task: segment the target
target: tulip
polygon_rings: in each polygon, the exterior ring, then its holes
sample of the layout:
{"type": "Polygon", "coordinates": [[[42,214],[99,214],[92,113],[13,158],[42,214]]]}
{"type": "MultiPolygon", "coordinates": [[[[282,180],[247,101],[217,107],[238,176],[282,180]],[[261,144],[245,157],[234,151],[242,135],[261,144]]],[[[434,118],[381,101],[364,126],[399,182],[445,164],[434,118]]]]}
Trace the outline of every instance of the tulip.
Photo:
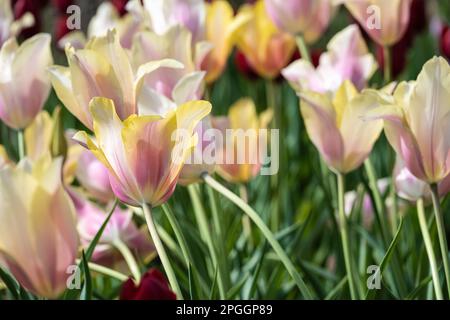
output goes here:
{"type": "Polygon", "coordinates": [[[128,54],[120,44],[115,32],[110,31],[105,37],[95,38],[89,42],[85,49],[76,50],[68,45],[66,52],[70,67],[54,66],[50,68],[51,80],[57,95],[71,113],[83,123],[89,129],[93,130],[93,123],[89,108],[89,103],[93,97],[104,97],[114,100],[117,113],[122,121],[137,112],[138,98],[141,91],[144,77],[162,66],[174,64],[170,61],[154,61],[138,67],[134,73],[128,54]]]}
{"type": "Polygon", "coordinates": [[[109,179],[108,169],[88,150],[83,150],[79,155],[75,175],[81,186],[86,189],[90,196],[99,201],[106,203],[114,199],[114,196],[109,179]]]}
{"type": "Polygon", "coordinates": [[[24,133],[26,152],[27,157],[33,161],[37,161],[43,157],[50,155],[50,149],[52,141],[54,123],[52,118],[47,111],[42,111],[37,115],[35,119],[26,129],[24,133]]]}
{"type": "Polygon", "coordinates": [[[398,196],[403,199],[410,201],[415,202],[422,198],[430,198],[430,193],[429,186],[425,182],[418,179],[411,173],[400,158],[398,158],[395,166],[393,175],[394,177],[395,186],[398,196]]]}
{"type": "Polygon", "coordinates": [[[450,106],[446,102],[450,98],[450,94],[447,89],[449,82],[450,67],[445,59],[435,57],[426,63],[418,77],[416,82],[401,82],[391,97],[382,93],[374,93],[381,98],[383,106],[373,112],[368,118],[383,119],[385,124],[385,132],[390,143],[411,173],[421,180],[431,184],[441,182],[450,172],[450,141],[447,137],[450,133],[450,125],[447,120],[450,106]]]}
{"type": "Polygon", "coordinates": [[[33,26],[35,22],[34,16],[28,12],[22,15],[20,19],[14,21],[14,15],[11,6],[11,0],[0,0],[0,48],[9,39],[18,36],[22,30],[27,28],[33,26]]]}
{"type": "Polygon", "coordinates": [[[323,93],[335,93],[345,80],[349,80],[360,90],[364,89],[367,85],[368,80],[372,77],[377,67],[375,59],[368,49],[363,37],[357,25],[351,25],[338,33],[332,38],[327,47],[328,51],[320,56],[319,66],[315,69],[310,62],[303,59],[298,60],[294,62],[282,71],[283,75],[297,92],[301,92],[307,90],[323,93]]]}
{"type": "Polygon", "coordinates": [[[9,127],[16,129],[23,129],[30,124],[43,107],[50,93],[51,85],[47,73],[47,69],[53,62],[50,47],[51,37],[46,34],[39,34],[27,40],[23,43],[19,47],[15,39],[8,40],[1,49],[0,54],[0,68],[2,71],[0,74],[0,119],[4,121],[9,127]]]}
{"type": "Polygon", "coordinates": [[[383,128],[383,121],[363,121],[362,117],[373,110],[377,105],[377,98],[370,94],[359,93],[351,82],[345,81],[339,89],[333,100],[329,95],[308,91],[300,92],[301,102],[301,111],[309,137],[321,154],[328,166],[338,173],[345,174],[357,169],[368,157],[383,128]]]}
{"type": "Polygon", "coordinates": [[[262,129],[266,129],[267,125],[270,121],[272,116],[271,111],[267,111],[258,117],[254,102],[250,99],[243,98],[230,107],[229,113],[227,117],[219,117],[213,118],[213,127],[220,132],[223,139],[223,145],[217,144],[216,148],[218,164],[217,169],[218,173],[225,179],[234,183],[246,183],[259,174],[262,166],[261,151],[265,146],[261,145],[262,141],[268,142],[267,137],[262,129]],[[235,135],[240,131],[244,132],[247,136],[241,140],[235,135]],[[243,153],[243,158],[239,160],[239,152],[243,153]],[[229,131],[233,135],[228,135],[229,131]]]}
{"type": "Polygon", "coordinates": [[[140,283],[137,287],[132,279],[127,280],[123,285],[121,291],[120,296],[120,300],[176,300],[176,296],[174,292],[171,291],[166,280],[163,275],[159,270],[155,269],[151,269],[144,275],[140,283]]]}
{"type": "Polygon", "coordinates": [[[266,13],[264,1],[258,0],[254,5],[246,4],[241,7],[237,15],[237,19],[245,19],[247,23],[243,23],[236,31],[236,42],[237,48],[245,54],[246,58],[253,69],[261,76],[270,79],[276,78],[280,72],[289,62],[295,49],[295,40],[290,34],[280,31],[272,22],[266,13]]]}
{"type": "Polygon", "coordinates": [[[327,28],[332,16],[332,5],[330,0],[265,0],[267,12],[270,17],[277,27],[286,32],[288,32],[294,35],[299,34],[303,34],[308,42],[312,43],[316,41],[325,30],[327,28]]]}
{"type": "MultiPolygon", "coordinates": [[[[105,228],[92,256],[93,262],[113,264],[118,260],[118,253],[116,245],[119,242],[131,250],[136,252],[141,256],[146,256],[153,252],[153,245],[147,233],[137,227],[132,220],[133,213],[129,210],[124,210],[118,207],[114,211],[108,223],[105,228]]],[[[95,237],[107,217],[104,210],[95,204],[87,200],[83,195],[71,188],[70,195],[74,202],[78,218],[78,230],[82,245],[88,247],[95,237]]]]}
{"type": "Polygon", "coordinates": [[[448,260],[448,249],[442,212],[439,200],[439,185],[450,173],[450,125],[448,119],[450,108],[448,103],[450,96],[448,89],[449,83],[450,67],[445,59],[441,57],[434,57],[425,64],[418,77],[416,82],[402,82],[392,96],[376,93],[384,105],[373,113],[370,118],[384,120],[386,136],[400,158],[411,173],[417,178],[431,185],[431,193],[436,221],[447,286],[450,293],[450,264],[448,260]]]}
{"type": "Polygon", "coordinates": [[[217,80],[224,70],[234,45],[234,38],[236,30],[247,20],[247,17],[240,16],[239,18],[235,18],[233,9],[227,0],[217,0],[210,3],[206,3],[206,38],[213,46],[213,48],[202,65],[202,69],[207,71],[206,80],[207,83],[212,83],[217,80]]]}
{"type": "Polygon", "coordinates": [[[90,149],[93,153],[109,170],[109,177],[113,191],[120,200],[133,206],[140,206],[144,203],[154,206],[159,206],[168,200],[175,188],[185,160],[196,142],[193,135],[194,129],[201,119],[210,112],[211,106],[208,102],[200,101],[186,103],[162,118],[157,116],[133,116],[122,122],[116,113],[113,101],[105,98],[94,98],[91,103],[91,111],[94,121],[95,143],[84,131],[77,134],[75,139],[90,149]],[[175,142],[171,139],[180,138],[175,142]]]}
{"type": "Polygon", "coordinates": [[[0,259],[24,288],[39,296],[50,298],[56,298],[66,289],[67,273],[67,268],[75,263],[78,247],[78,237],[76,227],[74,206],[64,189],[61,182],[61,172],[62,162],[61,158],[51,161],[47,157],[32,165],[26,160],[22,162],[16,167],[6,167],[0,171],[0,259]]]}
{"type": "Polygon", "coordinates": [[[399,41],[404,34],[408,26],[410,18],[410,7],[413,0],[334,0],[334,4],[344,4],[353,16],[365,30],[375,42],[384,47],[390,47],[399,41]]]}
{"type": "Polygon", "coordinates": [[[167,59],[172,59],[178,61],[178,64],[165,67],[153,72],[151,76],[146,76],[141,105],[147,109],[146,113],[160,115],[164,116],[168,111],[173,110],[176,106],[189,101],[197,100],[202,97],[204,88],[203,83],[205,72],[201,71],[201,66],[211,47],[205,43],[200,43],[193,47],[192,44],[192,36],[189,30],[180,26],[171,27],[166,33],[160,35],[150,31],[146,31],[138,33],[133,44],[132,51],[133,61],[135,68],[148,61],[167,59]]]}
{"type": "Polygon", "coordinates": [[[105,37],[109,31],[113,29],[117,31],[117,36],[122,46],[130,50],[135,34],[145,28],[146,16],[141,8],[140,0],[130,1],[126,6],[128,13],[121,16],[121,12],[116,7],[113,3],[107,2],[103,2],[98,6],[96,14],[90,21],[88,26],[87,35],[78,30],[70,32],[59,40],[58,43],[59,48],[65,48],[68,43],[76,49],[83,49],[89,40],[95,37],[105,37]]]}
{"type": "Polygon", "coordinates": [[[192,40],[195,43],[204,39],[205,29],[205,22],[206,12],[204,0],[144,0],[144,7],[150,18],[151,29],[158,34],[163,34],[176,25],[186,27],[192,34],[192,40]]]}

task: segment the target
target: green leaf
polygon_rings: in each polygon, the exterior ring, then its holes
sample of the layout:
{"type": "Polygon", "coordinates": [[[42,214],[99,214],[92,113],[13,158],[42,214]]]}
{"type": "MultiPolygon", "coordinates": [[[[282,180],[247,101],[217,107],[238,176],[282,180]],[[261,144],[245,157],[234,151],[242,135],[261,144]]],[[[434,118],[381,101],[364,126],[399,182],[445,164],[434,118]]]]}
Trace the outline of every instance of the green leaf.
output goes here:
{"type": "Polygon", "coordinates": [[[325,298],[325,300],[332,300],[336,299],[337,295],[344,289],[348,280],[346,275],[329,293],[325,298]]]}
{"type": "MultiPolygon", "coordinates": [[[[379,272],[381,277],[382,276],[384,271],[388,265],[391,259],[393,253],[397,245],[399,238],[401,232],[403,228],[403,218],[401,218],[398,229],[397,230],[395,236],[390,245],[385,255],[382,260],[379,268],[377,272],[379,272]]],[[[366,300],[375,298],[378,290],[368,290],[366,296],[366,300]]]]}
{"type": "Polygon", "coordinates": [[[250,276],[250,273],[246,273],[244,277],[242,277],[240,281],[234,286],[228,290],[227,295],[227,299],[234,299],[238,295],[242,288],[245,284],[247,280],[250,276]]]}
{"type": "Polygon", "coordinates": [[[0,277],[6,286],[7,288],[14,298],[14,299],[19,300],[20,298],[20,286],[18,283],[11,274],[0,266],[0,277]]]}
{"type": "Polygon", "coordinates": [[[91,300],[92,298],[92,280],[89,267],[88,262],[86,258],[85,253],[86,252],[82,251],[82,260],[81,262],[83,267],[84,277],[85,279],[83,287],[80,298],[82,300],[91,300]]]}

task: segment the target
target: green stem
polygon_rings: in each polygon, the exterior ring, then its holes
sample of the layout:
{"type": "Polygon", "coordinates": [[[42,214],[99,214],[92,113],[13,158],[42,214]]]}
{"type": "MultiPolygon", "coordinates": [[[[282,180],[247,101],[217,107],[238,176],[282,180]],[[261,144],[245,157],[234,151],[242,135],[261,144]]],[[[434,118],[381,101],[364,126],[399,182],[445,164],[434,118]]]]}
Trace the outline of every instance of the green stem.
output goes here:
{"type": "Polygon", "coordinates": [[[391,52],[389,47],[388,46],[384,46],[383,48],[384,66],[384,81],[386,85],[390,83],[392,79],[392,67],[391,52]]]}
{"type": "Polygon", "coordinates": [[[206,183],[218,192],[231,201],[247,214],[260,230],[271,246],[295,282],[300,291],[306,299],[313,299],[309,289],[304,282],[301,276],[273,234],[269,229],[256,211],[255,211],[239,197],[215,180],[207,174],[202,177],[206,183]]]}
{"type": "Polygon", "coordinates": [[[216,241],[219,255],[220,265],[222,266],[224,278],[224,283],[223,283],[225,291],[228,291],[230,279],[229,278],[229,271],[227,255],[226,244],[226,239],[222,230],[225,226],[224,222],[222,218],[224,213],[220,212],[219,214],[219,208],[217,204],[217,199],[215,191],[211,187],[207,186],[207,190],[212,214],[214,231],[216,235],[216,241]]]}
{"type": "Polygon", "coordinates": [[[225,282],[224,277],[223,268],[218,262],[218,255],[213,243],[213,239],[211,234],[207,217],[203,206],[200,198],[199,191],[196,185],[189,185],[188,189],[191,199],[198,226],[203,239],[206,243],[212,259],[214,267],[218,269],[218,282],[219,292],[221,299],[226,299],[226,293],[224,283],[225,282]]]}
{"type": "Polygon", "coordinates": [[[21,129],[17,131],[18,145],[19,159],[22,160],[25,156],[25,146],[24,135],[24,131],[21,129]]]}
{"type": "Polygon", "coordinates": [[[181,290],[177,281],[176,276],[164,247],[163,243],[162,243],[156,228],[151,211],[148,205],[144,202],[142,205],[143,210],[147,225],[154,244],[157,252],[161,260],[163,267],[168,278],[170,284],[172,288],[178,297],[180,299],[184,300],[181,290]]]}
{"type": "Polygon", "coordinates": [[[432,274],[433,283],[436,296],[437,300],[443,300],[442,288],[441,287],[439,277],[438,269],[435,255],[425,216],[423,199],[417,200],[417,211],[420,227],[429,261],[432,274]]]}
{"type": "Polygon", "coordinates": [[[125,243],[119,239],[113,242],[113,244],[116,249],[120,252],[128,266],[135,281],[135,283],[140,283],[141,277],[140,269],[132,253],[125,243]]]}
{"type": "Polygon", "coordinates": [[[437,184],[431,184],[431,190],[432,198],[436,222],[441,253],[443,262],[446,281],[447,286],[447,290],[450,298],[450,271],[448,255],[448,247],[445,230],[444,220],[440,204],[438,187],[437,184]]]}
{"type": "MultiPolygon", "coordinates": [[[[282,122],[282,112],[280,108],[280,104],[277,103],[276,96],[276,89],[274,81],[270,80],[266,80],[266,94],[267,106],[273,110],[274,121],[272,127],[280,132],[280,137],[283,136],[281,131],[283,127],[282,122]]],[[[270,223],[271,229],[275,232],[279,229],[280,219],[280,201],[279,196],[280,184],[279,174],[274,174],[276,175],[271,175],[270,184],[271,182],[272,198],[271,219],[270,223]]],[[[279,140],[280,146],[279,145],[280,150],[284,150],[283,145],[284,138],[279,140]]],[[[283,159],[280,159],[280,163],[283,164],[283,159]]],[[[279,155],[282,157],[282,154],[279,155]]]]}
{"type": "MultiPolygon", "coordinates": [[[[88,265],[90,270],[110,277],[119,280],[120,282],[124,282],[128,280],[128,276],[121,273],[115,270],[106,267],[101,265],[96,264],[92,262],[88,262],[88,265]]],[[[81,260],[77,259],[75,263],[80,264],[81,260]]]]}
{"type": "Polygon", "coordinates": [[[303,35],[299,34],[296,38],[297,45],[301,55],[301,58],[309,62],[311,62],[311,57],[308,48],[304,39],[303,35]]]}
{"type": "Polygon", "coordinates": [[[353,272],[353,267],[351,261],[351,254],[349,242],[349,235],[346,215],[345,214],[344,202],[345,186],[345,178],[343,174],[337,174],[338,186],[338,197],[339,225],[343,250],[344,259],[349,286],[351,298],[353,300],[357,299],[356,290],[356,286],[354,281],[353,272]]]}

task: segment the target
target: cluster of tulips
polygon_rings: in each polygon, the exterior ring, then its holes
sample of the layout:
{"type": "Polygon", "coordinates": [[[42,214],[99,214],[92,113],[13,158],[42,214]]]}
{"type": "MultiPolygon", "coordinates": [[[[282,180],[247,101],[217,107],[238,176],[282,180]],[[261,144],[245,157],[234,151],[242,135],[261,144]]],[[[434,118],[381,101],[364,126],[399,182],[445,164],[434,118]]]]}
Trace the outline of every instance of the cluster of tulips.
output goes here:
{"type": "MultiPolygon", "coordinates": [[[[130,0],[122,14],[112,2],[102,2],[85,32],[77,29],[66,34],[54,44],[65,52],[67,66],[54,64],[51,35],[40,33],[18,44],[19,33],[34,23],[31,13],[15,21],[10,0],[0,0],[0,118],[3,123],[0,157],[0,298],[105,299],[305,298],[373,298],[382,291],[383,297],[450,299],[450,267],[444,219],[446,204],[442,202],[450,190],[450,66],[445,58],[435,57],[426,62],[415,81],[395,82],[392,76],[392,49],[407,32],[413,0],[260,0],[241,5],[236,12],[226,0],[130,0]],[[260,107],[253,99],[242,96],[221,115],[215,107],[214,89],[222,83],[235,47],[258,78],[266,85],[267,108],[260,107]],[[315,160],[292,158],[292,149],[299,149],[303,131],[315,147],[317,159],[314,188],[306,208],[288,206],[301,191],[290,181],[304,178],[295,164],[315,160]],[[317,62],[313,63],[309,48],[324,36],[337,13],[346,10],[356,21],[335,33],[317,62]],[[378,142],[382,147],[383,156],[395,151],[396,161],[390,177],[381,180],[370,156],[378,142]],[[279,171],[270,176],[259,175],[267,160],[259,155],[264,143],[279,146],[279,171]],[[234,137],[223,146],[206,135],[209,128],[221,133],[238,130],[253,133],[243,142],[234,137]],[[380,67],[368,44],[369,39],[382,48],[384,84],[375,86],[371,80],[380,67]],[[296,93],[295,112],[285,104],[280,75],[296,93]],[[368,261],[377,266],[375,276],[381,280],[381,289],[366,286],[368,261]],[[244,161],[223,161],[229,149],[234,151],[244,145],[244,161]],[[305,124],[292,142],[289,125],[292,121],[305,124]],[[410,255],[418,254],[419,248],[425,252],[412,268],[416,274],[409,275],[410,255]],[[200,156],[212,147],[217,161],[211,164],[200,156]],[[408,256],[402,248],[402,240],[409,238],[414,243],[408,256]],[[268,129],[277,129],[281,134],[268,137],[268,129]],[[319,235],[311,231],[310,223],[317,223],[319,235]],[[378,14],[381,19],[378,28],[373,20],[378,14]],[[307,245],[297,252],[297,241],[307,245]],[[59,100],[61,107],[48,103],[59,100]],[[285,211],[299,212],[298,217],[285,211]],[[292,58],[298,50],[300,59],[292,58]]],[[[299,158],[307,152],[298,150],[299,158]]]]}

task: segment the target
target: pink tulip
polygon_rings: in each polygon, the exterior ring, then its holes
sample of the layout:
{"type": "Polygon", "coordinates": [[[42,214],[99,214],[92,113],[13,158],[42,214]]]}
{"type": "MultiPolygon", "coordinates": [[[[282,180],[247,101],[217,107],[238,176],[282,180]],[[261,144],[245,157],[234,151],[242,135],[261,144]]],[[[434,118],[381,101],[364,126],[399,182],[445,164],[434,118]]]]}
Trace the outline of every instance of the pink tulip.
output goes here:
{"type": "Polygon", "coordinates": [[[410,7],[413,0],[334,0],[334,4],[344,4],[354,17],[376,43],[382,46],[392,46],[400,40],[404,34],[408,26],[410,18],[410,7]]]}
{"type": "Polygon", "coordinates": [[[282,71],[283,75],[297,92],[304,90],[309,90],[324,93],[329,92],[333,93],[340,87],[345,80],[349,80],[360,90],[366,87],[368,81],[375,71],[377,67],[375,59],[368,49],[363,37],[357,25],[351,25],[338,33],[332,38],[327,47],[328,51],[321,55],[319,65],[316,69],[310,62],[301,59],[294,62],[282,71]]]}
{"type": "MultiPolygon", "coordinates": [[[[431,200],[431,191],[429,185],[425,182],[415,177],[408,169],[400,158],[397,158],[396,166],[395,166],[393,175],[395,180],[395,185],[398,196],[406,200],[415,202],[422,198],[427,200],[431,200]]],[[[450,174],[438,185],[439,194],[444,197],[446,195],[450,192],[450,174]]]]}
{"type": "Polygon", "coordinates": [[[19,46],[15,39],[11,39],[6,42],[1,49],[0,54],[0,119],[4,121],[9,127],[16,129],[23,129],[31,123],[44,106],[50,92],[51,87],[50,80],[47,73],[47,69],[53,62],[50,47],[51,39],[49,35],[45,34],[39,34],[27,40],[19,46]]]}
{"type": "Polygon", "coordinates": [[[89,151],[83,150],[78,160],[76,173],[75,174],[78,181],[89,193],[93,198],[102,202],[106,203],[114,198],[114,194],[111,187],[107,168],[89,151]]]}
{"type": "Polygon", "coordinates": [[[315,42],[325,30],[328,26],[332,15],[332,5],[330,0],[265,0],[265,4],[267,12],[272,20],[279,29],[292,34],[303,34],[308,42],[315,42]]]}
{"type": "MultiPolygon", "coordinates": [[[[129,210],[124,210],[118,207],[115,210],[110,219],[94,252],[93,261],[110,264],[121,259],[121,256],[115,247],[115,242],[120,241],[127,246],[131,250],[136,252],[143,257],[149,254],[154,250],[153,245],[146,231],[139,229],[134,223],[132,219],[133,213],[129,210]]],[[[74,202],[78,218],[78,230],[82,245],[86,247],[92,242],[106,218],[106,210],[99,207],[74,190],[70,190],[70,194],[74,202]]]]}

